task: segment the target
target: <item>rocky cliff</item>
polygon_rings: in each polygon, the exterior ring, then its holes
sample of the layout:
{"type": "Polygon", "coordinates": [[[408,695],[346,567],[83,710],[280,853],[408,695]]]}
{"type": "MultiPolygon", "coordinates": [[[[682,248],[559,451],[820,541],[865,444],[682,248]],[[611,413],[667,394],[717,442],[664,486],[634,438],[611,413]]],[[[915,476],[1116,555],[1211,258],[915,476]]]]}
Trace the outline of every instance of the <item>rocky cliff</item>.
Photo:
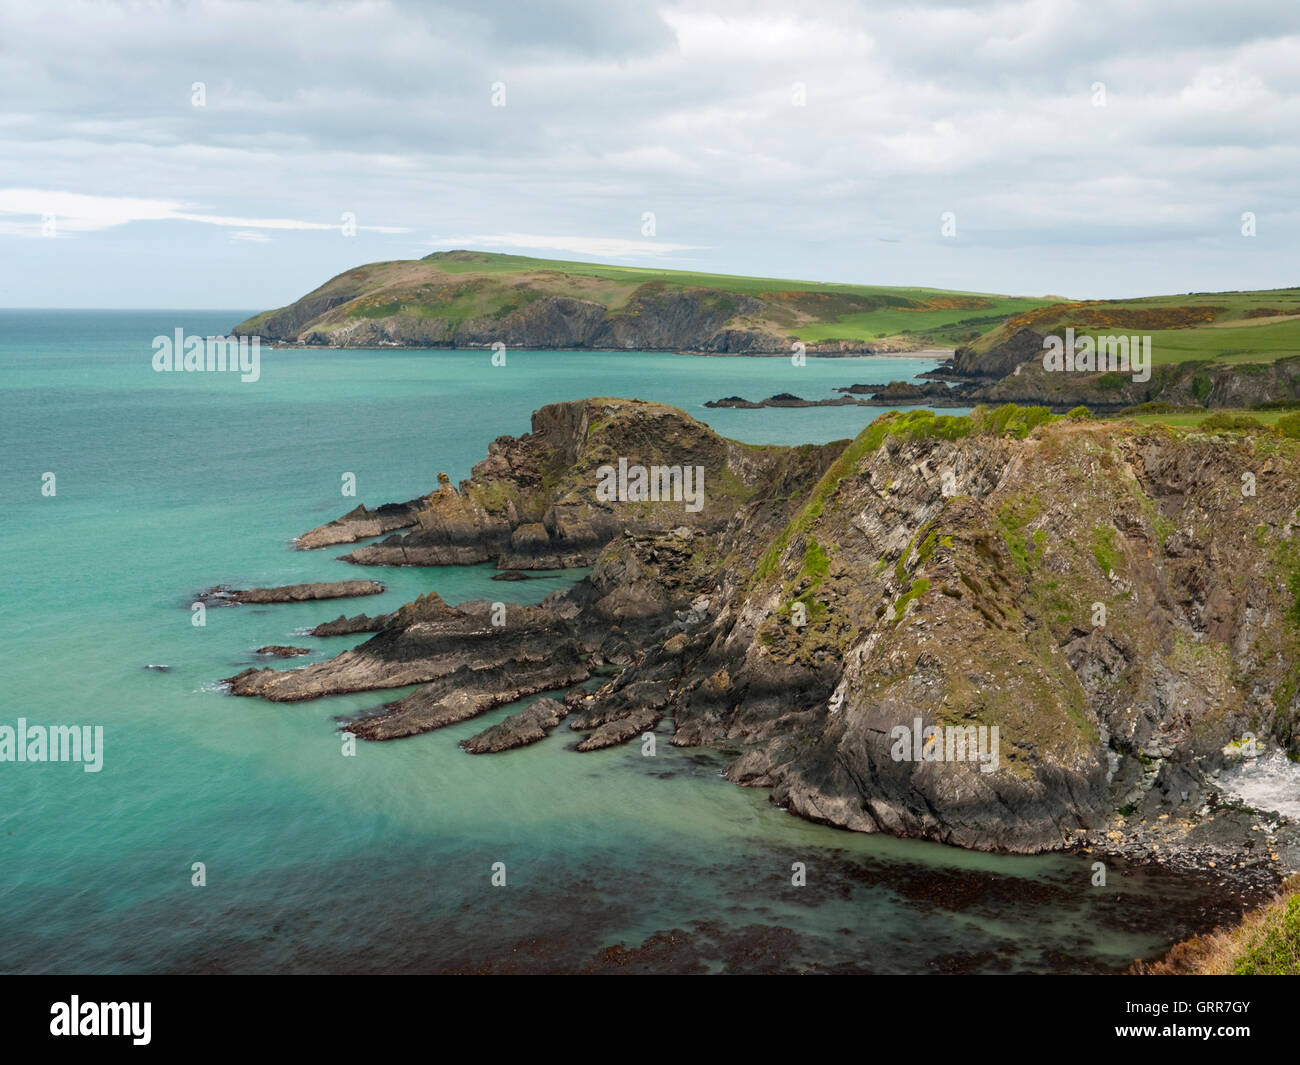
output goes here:
{"type": "Polygon", "coordinates": [[[438,252],[421,260],[368,264],[343,273],[288,306],[259,314],[236,326],[232,332],[283,344],[340,347],[481,348],[500,343],[509,348],[683,351],[708,354],[789,355],[796,340],[809,352],[826,355],[908,351],[928,347],[949,348],[955,337],[972,337],[1017,313],[1041,307],[1046,301],[1027,298],[876,286],[828,284],[555,261],[471,251],[438,252]]]}
{"type": "Polygon", "coordinates": [[[1083,405],[1094,411],[1112,411],[1149,402],[1166,403],[1177,406],[1216,408],[1248,408],[1281,401],[1300,402],[1300,354],[1260,363],[1201,360],[1161,363],[1151,368],[1148,380],[1135,380],[1135,373],[1104,370],[1062,372],[1045,370],[1043,363],[1045,334],[1023,328],[986,350],[959,346],[949,364],[937,374],[971,384],[961,389],[959,398],[966,403],[1044,405],[1059,413],[1083,405]]]}
{"type": "MultiPolygon", "coordinates": [[[[473,603],[451,608],[432,595],[397,611],[373,639],[336,659],[291,672],[252,669],[231,680],[234,693],[283,700],[420,683],[425,686],[348,727],[367,739],[395,738],[462,720],[530,693],[563,690],[601,670],[613,675],[594,692],[573,688],[563,700],[586,751],[628,740],[670,719],[674,745],[709,745],[732,753],[731,780],[771,789],[772,799],[803,817],[851,829],[928,838],[975,848],[1027,852],[1070,846],[1150,846],[1147,825],[1162,826],[1167,853],[1210,838],[1222,798],[1219,781],[1245,733],[1300,753],[1296,690],[1300,687],[1300,445],[1267,431],[1217,435],[1063,418],[1008,407],[969,418],[884,414],[852,441],[823,447],[750,449],[723,439],[678,410],[630,401],[593,400],[542,408],[528,438],[499,440],[458,493],[447,483],[432,497],[433,514],[374,558],[353,552],[352,561],[390,561],[403,549],[431,564],[492,557],[502,566],[521,562],[517,530],[531,526],[546,541],[529,562],[595,563],[590,578],[534,607],[473,603]],[[676,507],[602,503],[594,498],[594,468],[620,456],[639,463],[703,463],[720,495],[689,519],[676,507]]],[[[1252,834],[1250,813],[1223,847],[1266,869],[1300,862],[1300,849],[1285,827],[1252,834]]],[[[498,750],[544,738],[562,716],[551,705],[479,740],[476,750],[498,750]]]]}

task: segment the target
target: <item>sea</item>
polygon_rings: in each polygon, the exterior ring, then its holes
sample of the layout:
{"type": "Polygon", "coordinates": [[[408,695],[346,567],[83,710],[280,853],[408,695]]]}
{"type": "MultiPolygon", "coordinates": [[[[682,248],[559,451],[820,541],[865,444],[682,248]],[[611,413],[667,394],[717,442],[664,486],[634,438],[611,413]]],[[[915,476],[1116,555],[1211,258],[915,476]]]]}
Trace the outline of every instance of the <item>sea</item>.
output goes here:
{"type": "Polygon", "coordinates": [[[523,972],[1119,972],[1239,908],[1233,899],[1166,871],[1108,864],[1102,884],[1092,855],[1005,856],[838,830],[805,822],[721,776],[727,761],[712,750],[673,748],[665,721],[652,757],[639,744],[582,755],[565,725],[536,746],[493,756],[468,756],[457,743],[518,708],[519,703],[436,733],[347,749],[340,723],[406,690],[279,704],[228,696],[220,681],[254,664],[289,668],[331,657],[368,637],[316,639],[300,633],[341,613],[388,611],[428,590],[453,603],[477,599],[535,602],[586,572],[545,573],[539,581],[494,584],[490,566],[356,569],[335,557],[347,548],[295,551],[292,537],[355,507],[409,499],[434,489],[439,471],[460,481],[498,435],[527,433],[531,412],[544,404],[595,395],[665,401],[741,442],[791,444],[851,438],[878,413],[873,408],[705,409],[720,396],[832,398],[836,386],[915,379],[934,359],[699,357],[665,353],[507,351],[502,366],[486,351],[260,349],[260,374],[156,372],[154,338],[224,334],[252,310],[226,311],[0,311],[0,728],[78,726],[103,737],[98,772],[79,761],[0,761],[0,971],[12,973],[523,972]],[[365,599],[208,609],[200,627],[191,606],[200,590],[370,577],[383,581],[386,593],[365,599]],[[281,663],[253,653],[269,643],[310,647],[311,655],[281,663]]]}

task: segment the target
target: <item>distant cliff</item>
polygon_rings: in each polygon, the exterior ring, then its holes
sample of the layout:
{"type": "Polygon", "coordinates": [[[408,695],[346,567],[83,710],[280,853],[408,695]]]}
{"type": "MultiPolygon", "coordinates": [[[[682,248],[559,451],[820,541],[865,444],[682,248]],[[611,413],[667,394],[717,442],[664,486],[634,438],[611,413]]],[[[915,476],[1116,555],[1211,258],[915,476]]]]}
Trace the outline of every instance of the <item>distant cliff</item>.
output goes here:
{"type": "Polygon", "coordinates": [[[236,326],[232,332],[287,344],[357,348],[391,347],[476,348],[501,343],[510,348],[549,349],[666,350],[716,354],[789,355],[797,341],[810,353],[827,355],[898,352],[930,347],[948,348],[963,338],[973,338],[1012,315],[1038,307],[1045,301],[937,290],[826,284],[553,261],[476,252],[440,252],[421,260],[369,264],[343,273],[287,307],[259,314],[236,326]]]}

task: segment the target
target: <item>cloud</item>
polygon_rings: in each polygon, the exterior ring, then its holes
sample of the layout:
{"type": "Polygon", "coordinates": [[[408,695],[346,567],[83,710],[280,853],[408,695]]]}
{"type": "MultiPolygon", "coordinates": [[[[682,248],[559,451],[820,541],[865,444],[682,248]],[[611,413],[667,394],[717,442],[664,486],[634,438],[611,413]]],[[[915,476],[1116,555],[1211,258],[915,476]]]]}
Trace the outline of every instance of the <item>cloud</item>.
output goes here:
{"type": "MultiPolygon", "coordinates": [[[[26,188],[0,189],[0,215],[25,216],[32,220],[27,224],[8,222],[10,232],[40,236],[43,221],[51,218],[59,231],[92,232],[142,221],[185,221],[250,231],[260,229],[338,231],[343,223],[310,222],[296,219],[236,217],[197,213],[183,209],[184,205],[179,202],[127,197],[113,197],[26,188]]],[[[393,234],[409,232],[407,227],[365,226],[357,224],[356,229],[380,233],[393,234]]],[[[260,239],[255,235],[246,235],[235,239],[260,239]]]]}
{"type": "Polygon", "coordinates": [[[547,236],[519,233],[447,237],[431,240],[428,245],[438,247],[502,247],[559,251],[612,258],[662,255],[681,251],[706,250],[706,246],[652,241],[639,241],[617,238],[569,236],[547,236]]]}
{"type": "MultiPolygon", "coordinates": [[[[401,234],[475,234],[436,242],[617,259],[691,253],[698,268],[722,272],[1088,296],[1293,284],[1300,223],[1292,208],[1300,148],[1300,8],[1288,0],[820,0],[817,4],[770,0],[438,0],[199,0],[183,4],[11,0],[0,5],[0,184],[27,193],[20,212],[0,198],[0,240],[37,231],[42,214],[53,213],[83,252],[102,231],[132,266],[96,283],[139,287],[135,305],[150,304],[149,286],[181,284],[165,255],[170,228],[127,225],[133,221],[181,221],[280,236],[255,257],[264,272],[227,271],[201,287],[228,306],[286,302],[366,256],[392,259],[415,251],[401,234]],[[361,233],[323,256],[310,232],[334,230],[352,212],[361,233]],[[1259,238],[1240,239],[1241,211],[1258,214],[1259,238]],[[654,211],[661,240],[641,237],[640,218],[654,211]],[[941,214],[958,215],[957,238],[941,237],[941,214]],[[193,82],[205,83],[206,107],[191,106],[193,82]],[[506,107],[493,107],[491,86],[506,84],[506,107]],[[48,196],[80,197],[49,208],[48,196]]],[[[64,263],[39,276],[0,254],[0,287],[15,301],[53,282],[75,297],[95,264],[64,263]]],[[[220,241],[233,258],[241,241],[220,241]]]]}

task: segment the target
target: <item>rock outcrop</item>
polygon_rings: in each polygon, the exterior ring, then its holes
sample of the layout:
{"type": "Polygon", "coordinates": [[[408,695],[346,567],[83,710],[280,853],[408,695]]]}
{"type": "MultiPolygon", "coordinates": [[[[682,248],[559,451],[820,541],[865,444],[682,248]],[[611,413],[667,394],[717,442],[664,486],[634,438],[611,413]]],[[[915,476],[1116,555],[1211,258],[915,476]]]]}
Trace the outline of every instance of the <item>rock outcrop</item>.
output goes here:
{"type": "MultiPolygon", "coordinates": [[[[449,607],[432,594],[402,608],[372,640],[329,661],[296,671],[251,670],[231,679],[233,691],[283,701],[421,683],[419,690],[347,726],[366,739],[391,739],[461,721],[527,694],[562,690],[605,670],[614,675],[597,689],[565,696],[581,752],[629,741],[669,718],[678,746],[709,745],[731,752],[730,779],[771,789],[771,799],[803,817],[855,830],[926,838],[973,848],[1033,853],[1122,835],[1115,822],[1213,817],[1226,749],[1246,733],[1300,753],[1300,444],[1268,431],[1217,435],[1119,423],[1048,419],[1042,412],[1003,410],[966,418],[886,413],[850,442],[818,447],[749,449],[721,439],[682,414],[655,405],[596,400],[539,410],[531,439],[499,441],[444,513],[464,518],[461,537],[447,520],[420,526],[440,551],[490,542],[507,559],[517,529],[539,524],[549,537],[573,515],[594,531],[592,575],[534,607],[508,605],[499,625],[488,602],[449,607]],[[679,508],[605,509],[586,490],[594,465],[620,455],[640,461],[702,462],[729,491],[722,505],[685,520],[679,508]]],[[[479,735],[485,749],[545,727],[539,719],[479,735]]]]}
{"type": "Polygon", "coordinates": [[[218,586],[199,594],[197,599],[209,605],[261,604],[310,601],[336,598],[359,597],[384,593],[385,588],[382,583],[372,580],[347,580],[239,590],[218,586]]]}
{"type": "MultiPolygon", "coordinates": [[[[1043,368],[1045,334],[1025,327],[985,350],[959,347],[950,361],[931,375],[963,382],[954,396],[965,405],[1014,403],[1045,406],[1060,413],[1082,405],[1094,411],[1115,411],[1149,402],[1205,408],[1247,408],[1276,402],[1300,400],[1300,354],[1264,363],[1227,363],[1203,360],[1158,363],[1144,375],[1101,368],[1094,371],[1053,371],[1043,368]]],[[[939,405],[942,393],[928,393],[913,400],[939,405]]]]}
{"type": "Polygon", "coordinates": [[[304,549],[313,549],[352,542],[386,534],[415,524],[424,500],[418,499],[399,504],[387,504],[370,511],[363,505],[359,505],[346,515],[304,533],[295,540],[295,546],[304,549]]]}
{"type": "Polygon", "coordinates": [[[472,754],[496,753],[532,744],[546,738],[569,713],[568,707],[556,700],[544,697],[538,699],[522,710],[508,716],[497,724],[479,733],[462,743],[463,749],[472,754]]]}
{"type": "Polygon", "coordinates": [[[363,613],[350,618],[342,614],[333,621],[321,623],[310,630],[309,635],[320,637],[340,636],[379,631],[390,619],[391,615],[378,615],[371,617],[363,613]]]}
{"type": "Polygon", "coordinates": [[[409,531],[351,551],[344,559],[361,565],[470,565],[492,561],[503,570],[550,569],[591,565],[615,535],[676,525],[716,531],[751,492],[776,449],[750,447],[724,439],[681,411],[659,404],[613,399],[593,399],[545,406],[533,415],[532,432],[521,438],[503,437],[490,444],[488,455],[456,489],[444,473],[409,531]],[[601,490],[611,471],[617,476],[620,459],[628,466],[671,471],[665,499],[611,499],[601,490]],[[703,487],[683,479],[703,471],[703,487]],[[698,500],[685,499],[687,487],[700,488],[698,500]]]}

